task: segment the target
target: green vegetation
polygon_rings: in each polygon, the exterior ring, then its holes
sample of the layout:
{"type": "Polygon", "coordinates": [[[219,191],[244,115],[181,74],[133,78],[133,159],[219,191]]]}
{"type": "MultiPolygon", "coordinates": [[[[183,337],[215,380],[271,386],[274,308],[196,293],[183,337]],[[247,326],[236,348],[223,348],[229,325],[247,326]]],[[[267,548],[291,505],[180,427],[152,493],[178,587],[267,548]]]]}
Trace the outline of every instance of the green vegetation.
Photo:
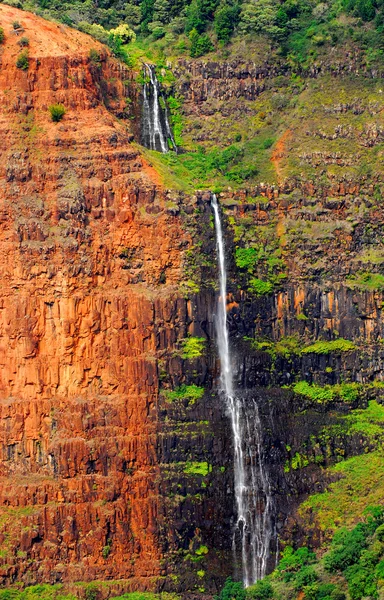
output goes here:
{"type": "Polygon", "coordinates": [[[0,600],[76,600],[76,596],[71,594],[67,594],[63,591],[63,587],[61,584],[57,585],[39,584],[41,585],[29,586],[24,589],[12,588],[0,590],[0,600]]]}
{"type": "Polygon", "coordinates": [[[252,273],[259,259],[257,250],[253,247],[243,248],[237,247],[235,251],[235,260],[237,268],[245,269],[249,272],[252,273]]]}
{"type": "Polygon", "coordinates": [[[330,468],[330,474],[342,476],[339,480],[329,485],[328,489],[323,493],[315,494],[311,496],[301,505],[300,512],[303,517],[308,514],[311,521],[314,517],[316,526],[329,534],[342,525],[351,526],[368,506],[382,503],[382,491],[384,484],[384,458],[381,448],[373,452],[350,458],[330,468]]]}
{"type": "Polygon", "coordinates": [[[307,346],[296,336],[284,337],[277,341],[266,339],[256,339],[246,338],[251,344],[253,349],[266,352],[276,359],[277,355],[287,358],[297,355],[312,353],[326,355],[333,353],[338,354],[356,349],[355,343],[341,338],[335,340],[327,341],[320,340],[307,346]]]}
{"type": "Polygon", "coordinates": [[[2,44],[3,43],[5,39],[5,35],[4,30],[1,26],[0,28],[0,44],[2,44]]]}
{"type": "Polygon", "coordinates": [[[200,545],[198,549],[195,552],[195,554],[199,556],[203,556],[207,554],[208,554],[208,547],[205,545],[200,545]]]}
{"type": "Polygon", "coordinates": [[[266,339],[258,339],[246,338],[246,340],[250,341],[252,348],[257,351],[262,351],[268,353],[274,360],[278,357],[283,357],[287,359],[300,355],[302,347],[301,343],[298,337],[294,336],[287,336],[289,337],[284,337],[277,341],[274,341],[266,339]]]}
{"type": "Polygon", "coordinates": [[[265,295],[271,293],[273,289],[273,285],[271,282],[262,280],[258,278],[251,278],[249,281],[248,291],[257,296],[265,295]]]}
{"type": "Polygon", "coordinates": [[[274,590],[270,582],[264,580],[260,580],[255,584],[247,588],[246,593],[246,598],[252,600],[268,600],[274,597],[274,590]]]}
{"type": "MultiPolygon", "coordinates": [[[[332,0],[328,5],[301,0],[293,3],[289,0],[283,0],[277,4],[269,0],[245,0],[241,2],[233,0],[140,0],[136,3],[132,1],[123,4],[115,0],[106,0],[102,4],[85,0],[58,0],[54,3],[44,0],[21,0],[20,4],[33,8],[44,16],[53,18],[92,34],[101,41],[108,41],[109,31],[114,31],[126,41],[125,30],[131,31],[151,45],[157,44],[160,49],[167,47],[173,52],[186,53],[192,56],[199,56],[212,50],[219,51],[231,41],[235,44],[238,40],[260,38],[266,44],[273,47],[294,66],[308,65],[330,46],[340,47],[352,43],[358,44],[365,50],[369,61],[379,61],[383,56],[382,37],[384,14],[382,5],[374,0],[332,0]]],[[[132,40],[134,36],[128,36],[128,40],[132,40]]]]}
{"type": "Polygon", "coordinates": [[[64,116],[66,112],[64,105],[60,104],[54,104],[49,107],[50,116],[51,115],[52,122],[57,122],[61,121],[64,116]]]}
{"type": "Polygon", "coordinates": [[[374,273],[364,272],[351,277],[347,278],[346,283],[347,287],[352,289],[374,291],[384,291],[384,276],[378,273],[374,273]]]}
{"type": "Polygon", "coordinates": [[[101,58],[99,53],[96,49],[92,48],[91,48],[89,52],[89,59],[92,64],[97,67],[100,67],[101,63],[101,58]]]}
{"type": "Polygon", "coordinates": [[[191,336],[182,340],[181,345],[181,355],[180,353],[181,358],[190,360],[196,358],[200,357],[203,353],[205,348],[206,339],[204,338],[191,336]]]}
{"type": "Polygon", "coordinates": [[[356,349],[355,344],[349,340],[338,338],[339,339],[328,341],[324,341],[320,340],[303,349],[302,352],[303,354],[312,353],[316,354],[325,355],[332,353],[339,354],[343,352],[351,351],[356,349]]]}
{"type": "Polygon", "coordinates": [[[177,594],[169,593],[164,592],[159,594],[150,592],[132,592],[116,597],[111,597],[111,600],[178,600],[181,598],[177,594]]]}
{"type": "Polygon", "coordinates": [[[30,46],[29,45],[29,39],[27,37],[23,37],[19,40],[18,45],[23,48],[30,46]]]}
{"type": "Polygon", "coordinates": [[[305,600],[345,600],[347,591],[350,600],[360,600],[364,598],[377,599],[382,588],[384,571],[384,509],[381,505],[366,509],[362,522],[349,529],[343,527],[334,535],[329,552],[319,559],[310,548],[304,546],[295,550],[289,546],[285,548],[279,564],[274,572],[263,580],[244,590],[242,584],[228,580],[217,600],[268,600],[272,598],[290,598],[301,597],[305,600]]]}
{"type": "MultiPolygon", "coordinates": [[[[205,462],[186,462],[183,471],[185,474],[205,477],[211,472],[212,466],[205,462]]],[[[201,551],[200,554],[205,554],[205,552],[201,551]]],[[[202,546],[201,548],[206,548],[202,546]]],[[[199,553],[196,551],[197,555],[199,553]]]]}
{"type": "Polygon", "coordinates": [[[358,398],[363,386],[357,383],[345,383],[334,385],[318,386],[320,385],[310,384],[305,381],[298,381],[293,387],[293,391],[297,394],[304,396],[313,402],[322,404],[336,400],[341,400],[345,402],[351,403],[355,402],[358,398]]]}
{"type": "Polygon", "coordinates": [[[17,68],[21,69],[22,70],[28,70],[29,66],[29,55],[28,50],[25,50],[19,54],[17,58],[16,63],[17,68]]]}
{"type": "Polygon", "coordinates": [[[192,404],[201,398],[204,394],[204,388],[193,384],[191,385],[187,385],[183,384],[174,390],[164,390],[164,395],[168,401],[187,400],[192,404]]]}
{"type": "Polygon", "coordinates": [[[223,588],[218,596],[214,596],[214,600],[246,600],[246,593],[242,583],[233,581],[232,578],[228,578],[225,583],[223,588]]]}
{"type": "MultiPolygon", "coordinates": [[[[54,585],[44,584],[30,586],[23,589],[16,588],[0,589],[0,600],[76,600],[78,596],[71,594],[66,594],[65,587],[61,584],[54,585]]],[[[178,600],[179,596],[175,594],[167,593],[135,592],[123,594],[122,596],[111,596],[111,600],[178,600]]],[[[102,582],[94,582],[96,583],[86,584],[81,583],[75,584],[85,588],[85,598],[91,600],[98,597],[98,593],[99,587],[103,587],[106,583],[102,582]]]]}

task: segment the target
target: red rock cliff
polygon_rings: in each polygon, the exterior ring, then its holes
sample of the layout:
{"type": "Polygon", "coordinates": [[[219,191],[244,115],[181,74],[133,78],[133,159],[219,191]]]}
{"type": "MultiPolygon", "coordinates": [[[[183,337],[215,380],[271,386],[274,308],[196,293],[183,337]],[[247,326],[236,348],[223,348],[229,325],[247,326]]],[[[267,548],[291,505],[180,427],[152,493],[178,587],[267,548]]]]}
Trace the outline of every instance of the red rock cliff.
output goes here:
{"type": "Polygon", "coordinates": [[[120,67],[97,42],[80,33],[6,6],[0,6],[0,20],[6,36],[0,52],[0,255],[0,471],[0,576],[5,584],[15,580],[27,582],[141,578],[140,586],[153,587],[154,578],[162,574],[157,526],[158,490],[156,455],[156,409],[158,385],[156,359],[155,304],[160,312],[180,275],[180,246],[183,240],[179,222],[166,207],[165,197],[131,141],[128,121],[118,121],[105,106],[122,111],[125,105],[120,67]],[[19,20],[29,41],[29,69],[24,71],[15,66],[21,50],[11,22],[19,20]],[[48,108],[58,101],[67,108],[62,122],[52,123],[48,108]],[[100,66],[88,58],[91,47],[100,53],[100,66]]]}

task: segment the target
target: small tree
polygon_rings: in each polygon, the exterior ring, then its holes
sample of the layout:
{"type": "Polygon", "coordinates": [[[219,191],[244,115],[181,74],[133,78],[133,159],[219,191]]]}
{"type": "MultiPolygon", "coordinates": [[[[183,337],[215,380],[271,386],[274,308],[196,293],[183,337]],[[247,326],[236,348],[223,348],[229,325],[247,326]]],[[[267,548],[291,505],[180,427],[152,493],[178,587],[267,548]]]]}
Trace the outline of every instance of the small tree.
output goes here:
{"type": "Polygon", "coordinates": [[[51,115],[52,122],[57,122],[61,121],[65,114],[66,110],[63,104],[54,104],[49,107],[50,116],[51,115]]]}
{"type": "Polygon", "coordinates": [[[121,40],[123,44],[127,44],[136,40],[136,35],[134,31],[126,24],[125,23],[121,23],[117,28],[109,30],[111,31],[109,32],[116,36],[120,37],[121,40]]]}
{"type": "Polygon", "coordinates": [[[215,49],[210,39],[207,34],[199,35],[195,28],[190,32],[189,37],[191,42],[191,46],[190,55],[194,58],[199,57],[215,49]]]}
{"type": "Polygon", "coordinates": [[[28,50],[24,50],[24,51],[20,53],[17,59],[16,64],[17,68],[18,68],[22,70],[28,70],[29,66],[29,57],[28,50]]]}

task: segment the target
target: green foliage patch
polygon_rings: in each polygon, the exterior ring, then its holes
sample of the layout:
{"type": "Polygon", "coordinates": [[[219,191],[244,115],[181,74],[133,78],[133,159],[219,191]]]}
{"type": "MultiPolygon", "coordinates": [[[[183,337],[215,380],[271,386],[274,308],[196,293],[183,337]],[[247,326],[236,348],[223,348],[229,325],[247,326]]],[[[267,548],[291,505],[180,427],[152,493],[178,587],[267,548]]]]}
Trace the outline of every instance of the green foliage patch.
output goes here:
{"type": "Polygon", "coordinates": [[[204,394],[205,389],[194,384],[188,385],[183,384],[174,390],[164,390],[163,392],[165,396],[168,401],[187,400],[191,403],[193,403],[200,399],[204,394]]]}
{"type": "Polygon", "coordinates": [[[246,340],[250,341],[252,348],[257,351],[262,351],[267,353],[275,360],[278,356],[288,359],[301,354],[302,345],[298,337],[294,336],[289,336],[283,337],[280,340],[276,341],[265,339],[258,339],[246,338],[246,340]]]}
{"type": "Polygon", "coordinates": [[[315,343],[303,348],[302,352],[303,354],[312,353],[316,354],[325,355],[332,353],[339,354],[343,352],[351,351],[356,349],[355,345],[352,341],[341,338],[337,338],[339,339],[329,341],[325,341],[321,340],[315,342],[315,343]]]}
{"type": "Polygon", "coordinates": [[[183,339],[181,343],[181,352],[180,356],[184,359],[192,359],[200,357],[203,353],[205,348],[206,340],[205,338],[192,336],[183,339]]]}
{"type": "Polygon", "coordinates": [[[315,384],[310,384],[305,381],[300,381],[293,385],[293,391],[297,394],[304,396],[314,402],[322,404],[336,400],[341,400],[348,403],[353,403],[358,399],[359,395],[363,388],[362,384],[354,383],[345,383],[333,385],[320,386],[315,384]]]}
{"type": "MultiPolygon", "coordinates": [[[[185,474],[205,477],[212,471],[212,466],[207,462],[186,462],[183,471],[185,474]]],[[[204,550],[201,550],[200,554],[205,554],[204,550]]],[[[206,547],[200,547],[204,549],[206,547]]]]}
{"type": "Polygon", "coordinates": [[[64,116],[66,112],[66,110],[63,104],[54,104],[49,107],[49,111],[51,116],[51,120],[54,122],[58,122],[61,121],[64,116]]]}
{"type": "Polygon", "coordinates": [[[260,296],[269,294],[273,291],[273,287],[274,287],[272,282],[263,280],[258,278],[251,278],[249,281],[248,291],[256,296],[260,296]]]}
{"type": "Polygon", "coordinates": [[[19,54],[17,58],[16,63],[17,68],[18,68],[25,71],[28,70],[29,66],[29,54],[27,49],[26,49],[19,54]]]}
{"type": "Polygon", "coordinates": [[[347,287],[351,289],[374,291],[384,291],[384,275],[377,273],[364,272],[351,277],[347,278],[346,283],[347,287]]]}

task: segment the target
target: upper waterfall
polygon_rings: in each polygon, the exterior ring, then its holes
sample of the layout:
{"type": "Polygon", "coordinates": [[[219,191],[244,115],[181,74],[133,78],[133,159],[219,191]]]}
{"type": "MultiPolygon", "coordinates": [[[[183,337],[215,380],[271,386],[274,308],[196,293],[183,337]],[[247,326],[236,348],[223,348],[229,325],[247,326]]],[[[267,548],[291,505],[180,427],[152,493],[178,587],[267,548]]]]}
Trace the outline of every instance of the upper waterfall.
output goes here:
{"type": "Polygon", "coordinates": [[[144,64],[143,104],[142,109],[142,144],[147,148],[165,153],[169,151],[169,145],[168,140],[175,151],[178,152],[169,122],[165,101],[162,96],[154,65],[144,64]]]}
{"type": "Polygon", "coordinates": [[[265,576],[270,552],[270,545],[274,532],[272,524],[273,506],[270,482],[265,467],[264,453],[262,441],[262,427],[256,400],[245,399],[243,395],[236,393],[233,382],[233,369],[227,320],[227,276],[224,241],[217,197],[213,193],[211,202],[214,214],[219,272],[220,292],[218,302],[216,319],[217,341],[221,367],[220,382],[221,390],[231,422],[234,453],[234,485],[237,513],[237,519],[233,534],[233,547],[236,561],[239,549],[241,556],[243,582],[246,587],[265,576]]]}

